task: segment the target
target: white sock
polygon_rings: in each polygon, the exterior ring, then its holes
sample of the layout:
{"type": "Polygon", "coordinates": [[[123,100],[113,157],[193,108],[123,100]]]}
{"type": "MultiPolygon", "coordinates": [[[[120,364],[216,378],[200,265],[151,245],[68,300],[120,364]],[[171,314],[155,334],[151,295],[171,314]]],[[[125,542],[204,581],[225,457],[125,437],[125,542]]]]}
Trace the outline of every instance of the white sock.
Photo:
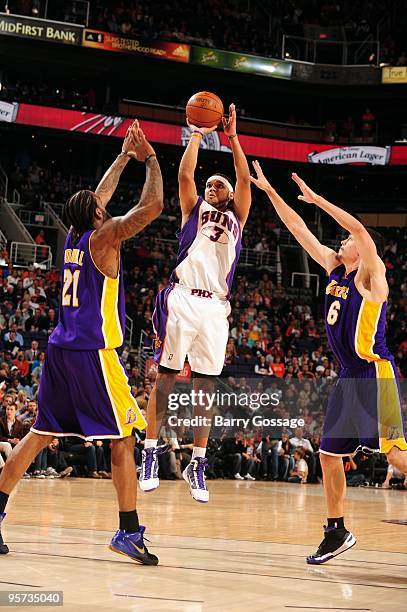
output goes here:
{"type": "Polygon", "coordinates": [[[203,458],[205,457],[206,451],[206,447],[202,447],[194,446],[193,449],[192,459],[194,459],[198,457],[203,458]]]}
{"type": "Polygon", "coordinates": [[[158,442],[158,439],[152,439],[146,438],[145,441],[144,447],[145,449],[158,447],[157,446],[158,442]]]}

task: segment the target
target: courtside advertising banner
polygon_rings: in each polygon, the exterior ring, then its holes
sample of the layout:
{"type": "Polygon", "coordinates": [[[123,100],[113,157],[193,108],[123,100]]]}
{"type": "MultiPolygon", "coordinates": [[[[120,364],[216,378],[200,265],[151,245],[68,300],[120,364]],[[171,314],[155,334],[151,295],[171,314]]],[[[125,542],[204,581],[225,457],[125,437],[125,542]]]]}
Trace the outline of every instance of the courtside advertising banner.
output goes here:
{"type": "MultiPolygon", "coordinates": [[[[19,124],[91,134],[98,136],[114,136],[123,139],[133,120],[129,118],[56,108],[20,103],[14,121],[19,124]]],[[[332,144],[291,141],[245,135],[240,135],[240,141],[247,155],[253,157],[277,159],[302,163],[329,163],[318,161],[317,155],[327,155],[331,163],[344,163],[339,154],[332,152],[340,149],[333,149],[332,144]]],[[[346,163],[353,164],[374,164],[407,165],[407,146],[398,145],[391,147],[348,147],[344,149],[364,149],[357,155],[349,154],[346,163]]],[[[185,146],[190,139],[190,129],[185,126],[142,120],[140,122],[148,138],[153,142],[172,145],[185,146]]],[[[206,135],[200,146],[204,149],[231,153],[228,139],[222,130],[206,135]]]]}
{"type": "Polygon", "coordinates": [[[137,39],[124,37],[117,34],[97,30],[85,29],[83,32],[83,46],[107,51],[124,53],[137,54],[186,63],[189,59],[190,46],[187,44],[175,42],[149,41],[141,41],[137,39]]]}
{"type": "Polygon", "coordinates": [[[43,19],[31,18],[18,15],[11,15],[0,13],[0,35],[6,35],[37,40],[62,43],[72,45],[82,45],[82,33],[83,27],[65,23],[49,21],[43,19]]]}
{"type": "Polygon", "coordinates": [[[368,163],[374,165],[387,165],[390,157],[391,147],[381,147],[360,145],[362,146],[350,146],[330,149],[320,152],[310,153],[307,160],[312,163],[333,164],[337,165],[353,163],[368,163]]]}
{"type": "Polygon", "coordinates": [[[403,84],[407,83],[407,66],[399,66],[393,67],[390,66],[382,68],[382,84],[403,84]]]}
{"type": "Polygon", "coordinates": [[[190,63],[202,65],[216,68],[279,78],[290,79],[293,65],[289,62],[256,56],[202,47],[192,46],[190,53],[190,63]]]}

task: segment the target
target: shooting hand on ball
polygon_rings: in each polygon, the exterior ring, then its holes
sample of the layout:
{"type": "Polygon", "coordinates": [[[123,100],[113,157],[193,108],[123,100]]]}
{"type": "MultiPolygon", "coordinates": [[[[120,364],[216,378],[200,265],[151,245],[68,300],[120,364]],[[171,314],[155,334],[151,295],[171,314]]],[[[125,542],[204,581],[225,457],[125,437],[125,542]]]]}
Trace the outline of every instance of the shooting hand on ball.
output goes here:
{"type": "Polygon", "coordinates": [[[232,136],[236,136],[236,111],[235,106],[232,102],[229,107],[229,118],[222,117],[223,128],[225,133],[228,137],[232,136]]]}
{"type": "Polygon", "coordinates": [[[191,131],[193,131],[200,132],[203,136],[216,130],[217,129],[217,125],[216,125],[212,127],[198,127],[194,125],[187,119],[187,124],[191,131]]]}

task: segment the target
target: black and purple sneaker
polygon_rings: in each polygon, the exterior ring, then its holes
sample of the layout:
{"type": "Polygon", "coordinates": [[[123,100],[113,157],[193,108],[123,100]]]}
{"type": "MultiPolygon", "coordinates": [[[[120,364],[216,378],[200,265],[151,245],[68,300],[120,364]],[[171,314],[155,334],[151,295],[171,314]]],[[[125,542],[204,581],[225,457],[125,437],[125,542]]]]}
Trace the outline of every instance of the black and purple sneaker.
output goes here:
{"type": "Polygon", "coordinates": [[[144,541],[147,538],[144,538],[145,526],[140,525],[139,530],[135,532],[130,532],[122,530],[118,530],[112,539],[109,548],[114,552],[125,555],[137,562],[144,565],[157,565],[159,560],[157,556],[149,552],[144,541]]]}
{"type": "Polygon", "coordinates": [[[317,565],[325,563],[340,554],[346,551],[355,545],[356,540],[352,533],[343,528],[328,527],[324,526],[324,538],[315,554],[308,556],[306,560],[307,564],[313,564],[317,565]]]}
{"type": "Polygon", "coordinates": [[[196,457],[190,462],[183,472],[182,475],[185,481],[189,483],[191,496],[197,501],[203,503],[207,503],[209,500],[209,492],[206,486],[205,471],[208,466],[208,461],[206,458],[196,457]]]}
{"type": "MultiPolygon", "coordinates": [[[[0,554],[7,554],[9,553],[9,549],[7,545],[4,542],[1,533],[1,529],[0,532],[0,554]]],[[[0,513],[0,530],[1,528],[1,524],[6,515],[6,513],[0,513]]]]}
{"type": "Polygon", "coordinates": [[[168,450],[169,446],[167,445],[163,445],[161,446],[148,448],[142,450],[142,460],[141,471],[139,477],[139,485],[141,490],[145,492],[150,492],[158,488],[159,484],[158,470],[159,466],[158,461],[158,456],[168,450]]]}

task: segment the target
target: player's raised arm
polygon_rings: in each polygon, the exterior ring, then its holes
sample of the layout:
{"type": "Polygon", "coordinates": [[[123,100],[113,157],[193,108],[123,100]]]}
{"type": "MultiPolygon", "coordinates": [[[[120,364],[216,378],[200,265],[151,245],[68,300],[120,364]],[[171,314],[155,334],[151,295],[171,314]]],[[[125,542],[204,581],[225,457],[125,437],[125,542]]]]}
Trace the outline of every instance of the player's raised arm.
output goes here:
{"type": "Polygon", "coordinates": [[[107,220],[96,232],[92,240],[92,247],[96,249],[103,246],[116,247],[123,241],[135,235],[160,215],[163,209],[163,182],[160,167],[154,150],[139,127],[133,131],[131,141],[127,155],[136,159],[146,164],[146,178],[139,202],[124,215],[107,220]]]}
{"type": "Polygon", "coordinates": [[[105,209],[117,187],[122,172],[131,158],[128,151],[131,151],[133,143],[133,137],[135,132],[139,127],[138,121],[136,119],[128,129],[123,144],[121,152],[113,163],[105,173],[98,185],[95,192],[99,199],[99,204],[100,208],[105,209]]]}
{"type": "Polygon", "coordinates": [[[235,104],[231,104],[229,108],[229,118],[222,117],[224,132],[228,136],[233,156],[236,175],[237,180],[234,195],[234,205],[235,211],[243,228],[247,220],[249,213],[252,199],[251,194],[250,172],[248,163],[239,141],[237,132],[235,104]]]}
{"type": "Polygon", "coordinates": [[[309,230],[304,221],[279,195],[271,185],[264,175],[259,162],[256,160],[253,164],[257,177],[250,176],[250,179],[256,186],[266,192],[280,218],[301,245],[313,259],[319,263],[329,274],[339,263],[335,251],[321,244],[314,234],[309,230]]]}
{"type": "Polygon", "coordinates": [[[186,221],[195,205],[198,197],[196,185],[194,176],[197,162],[200,143],[204,135],[215,130],[217,126],[210,128],[199,128],[193,125],[188,122],[191,132],[191,137],[182,157],[179,168],[178,176],[180,204],[183,218],[182,223],[186,221]]]}
{"type": "Polygon", "coordinates": [[[337,221],[337,223],[350,233],[355,241],[356,247],[364,267],[368,270],[371,275],[385,276],[385,269],[382,261],[378,255],[375,243],[362,223],[346,211],[331,203],[322,196],[316,194],[296,173],[292,173],[292,177],[301,190],[301,194],[298,199],[308,203],[313,203],[326,212],[337,221]]]}

